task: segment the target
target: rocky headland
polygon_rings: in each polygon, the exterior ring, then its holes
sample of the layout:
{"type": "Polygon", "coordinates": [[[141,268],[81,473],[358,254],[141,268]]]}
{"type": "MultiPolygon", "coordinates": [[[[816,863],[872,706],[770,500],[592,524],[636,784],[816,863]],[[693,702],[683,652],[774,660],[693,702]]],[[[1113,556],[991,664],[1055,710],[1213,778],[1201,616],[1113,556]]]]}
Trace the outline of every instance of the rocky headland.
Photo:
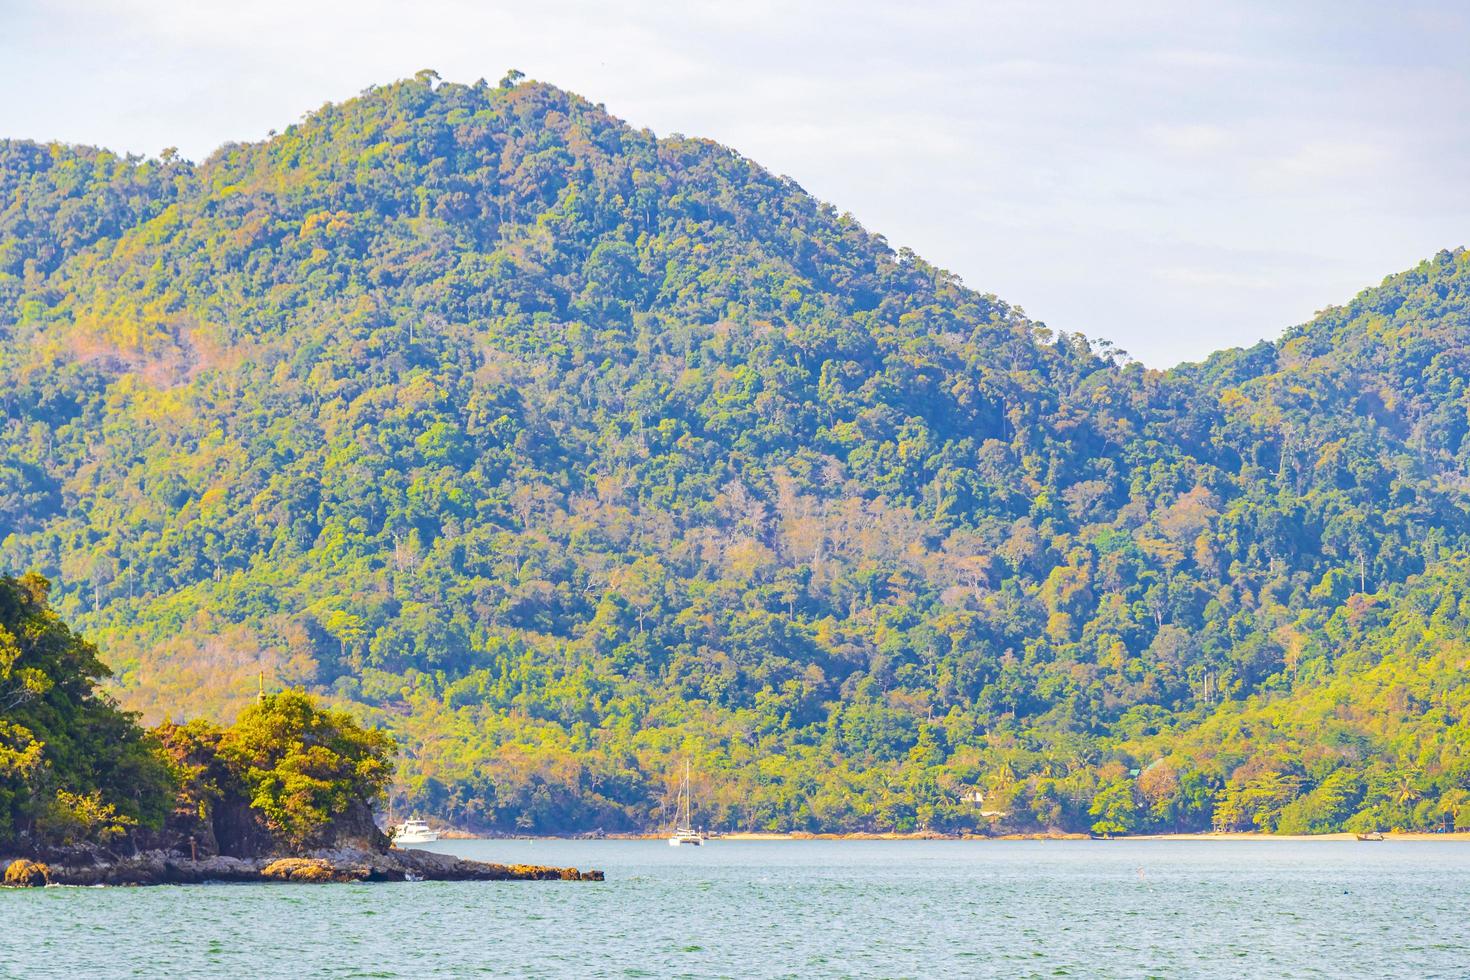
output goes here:
{"type": "Polygon", "coordinates": [[[234,857],[223,854],[197,858],[168,851],[146,851],[122,858],[78,853],[50,862],[22,858],[0,863],[5,869],[2,883],[8,887],[127,885],[230,883],[331,883],[441,880],[454,881],[603,881],[602,871],[536,865],[487,863],[428,851],[391,848],[382,851],[360,847],[341,847],[311,851],[303,856],[234,857]]]}

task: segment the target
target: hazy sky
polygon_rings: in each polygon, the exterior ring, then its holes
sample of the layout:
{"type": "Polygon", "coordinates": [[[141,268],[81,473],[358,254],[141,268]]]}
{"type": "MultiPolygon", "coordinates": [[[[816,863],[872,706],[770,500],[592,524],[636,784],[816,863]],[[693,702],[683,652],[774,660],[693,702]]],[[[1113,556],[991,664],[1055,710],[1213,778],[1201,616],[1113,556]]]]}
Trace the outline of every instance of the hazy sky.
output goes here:
{"type": "Polygon", "coordinates": [[[1270,335],[1439,250],[1470,242],[1470,5],[1462,3],[1272,2],[868,2],[662,2],[294,0],[0,0],[0,136],[86,142],[150,155],[171,144],[199,160],[222,141],[260,138],[322,104],[430,66],[452,81],[496,80],[510,67],[581,93],[637,126],[718,139],[858,217],[864,224],[1056,327],[1110,339],[1157,367],[1270,335]]]}

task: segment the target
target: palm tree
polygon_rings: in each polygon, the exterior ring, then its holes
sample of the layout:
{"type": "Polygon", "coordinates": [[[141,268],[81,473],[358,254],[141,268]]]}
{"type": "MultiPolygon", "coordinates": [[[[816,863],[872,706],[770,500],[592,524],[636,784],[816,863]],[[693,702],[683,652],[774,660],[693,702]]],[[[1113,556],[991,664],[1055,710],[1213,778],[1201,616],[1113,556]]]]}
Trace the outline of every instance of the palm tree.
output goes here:
{"type": "Polygon", "coordinates": [[[1470,791],[1457,787],[1446,791],[1440,799],[1439,811],[1445,819],[1442,826],[1446,830],[1459,826],[1461,813],[1470,808],[1470,791]]]}

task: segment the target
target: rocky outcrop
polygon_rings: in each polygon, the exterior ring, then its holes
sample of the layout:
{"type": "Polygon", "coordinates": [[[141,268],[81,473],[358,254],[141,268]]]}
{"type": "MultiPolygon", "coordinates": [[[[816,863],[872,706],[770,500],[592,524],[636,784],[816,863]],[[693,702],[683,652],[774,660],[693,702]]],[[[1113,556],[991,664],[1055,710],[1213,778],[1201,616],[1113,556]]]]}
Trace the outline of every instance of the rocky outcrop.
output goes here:
{"type": "MultiPolygon", "coordinates": [[[[582,872],[575,868],[517,864],[507,865],[475,861],[423,850],[402,850],[394,848],[385,853],[368,855],[377,871],[395,875],[402,874],[405,880],[536,880],[603,881],[603,873],[597,870],[582,872]]],[[[338,852],[323,852],[329,860],[338,861],[349,856],[338,852]]]]}
{"type": "Polygon", "coordinates": [[[3,883],[5,887],[38,887],[46,885],[50,880],[50,868],[45,864],[24,859],[18,859],[9,864],[4,872],[3,883]]]}
{"type": "Polygon", "coordinates": [[[301,858],[286,858],[272,862],[261,869],[260,875],[267,880],[303,883],[338,883],[367,880],[370,876],[370,869],[364,867],[335,865],[323,859],[301,858]]]}
{"type": "Polygon", "coordinates": [[[467,881],[603,881],[603,872],[534,865],[507,865],[475,861],[421,850],[338,848],[313,852],[303,857],[244,858],[213,856],[197,860],[172,852],[154,851],[116,860],[48,866],[21,859],[11,862],[5,873],[5,884],[126,885],[183,884],[222,882],[325,883],[438,880],[467,881]]]}

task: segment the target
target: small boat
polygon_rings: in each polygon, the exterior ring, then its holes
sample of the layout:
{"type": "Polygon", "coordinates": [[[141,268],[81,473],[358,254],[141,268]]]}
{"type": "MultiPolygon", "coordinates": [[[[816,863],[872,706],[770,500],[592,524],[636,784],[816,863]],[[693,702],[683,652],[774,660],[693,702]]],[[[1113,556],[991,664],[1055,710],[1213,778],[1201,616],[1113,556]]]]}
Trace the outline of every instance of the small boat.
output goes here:
{"type": "Polygon", "coordinates": [[[705,839],[703,835],[693,829],[690,809],[690,783],[689,762],[686,757],[686,769],[683,782],[679,792],[679,822],[668,840],[669,846],[702,846],[705,839]]]}
{"type": "Polygon", "coordinates": [[[1365,841],[1372,842],[1383,841],[1386,839],[1384,833],[1377,831],[1365,833],[1358,833],[1354,835],[1358,841],[1365,841]]]}
{"type": "Polygon", "coordinates": [[[392,838],[394,844],[409,844],[433,842],[439,840],[439,833],[431,829],[425,820],[412,818],[394,826],[392,838]]]}

